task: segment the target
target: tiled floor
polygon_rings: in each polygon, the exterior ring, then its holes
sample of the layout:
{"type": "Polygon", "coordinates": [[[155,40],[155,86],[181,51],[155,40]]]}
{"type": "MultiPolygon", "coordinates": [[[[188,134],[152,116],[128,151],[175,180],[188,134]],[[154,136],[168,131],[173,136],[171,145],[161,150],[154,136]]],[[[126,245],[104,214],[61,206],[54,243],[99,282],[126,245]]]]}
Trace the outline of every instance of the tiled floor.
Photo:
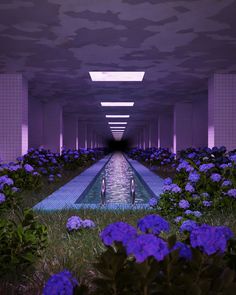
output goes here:
{"type": "MultiPolygon", "coordinates": [[[[99,204],[82,204],[75,203],[96,176],[102,169],[107,162],[111,156],[107,156],[102,159],[76,177],[59,189],[43,200],[33,207],[34,210],[52,211],[56,210],[69,209],[93,209],[112,210],[117,209],[121,210],[134,209],[150,209],[149,204],[138,204],[134,205],[126,204],[107,204],[103,205],[99,204]]],[[[141,177],[150,189],[154,196],[158,197],[161,191],[163,180],[155,174],[138,162],[134,160],[128,159],[132,166],[141,177]]]]}

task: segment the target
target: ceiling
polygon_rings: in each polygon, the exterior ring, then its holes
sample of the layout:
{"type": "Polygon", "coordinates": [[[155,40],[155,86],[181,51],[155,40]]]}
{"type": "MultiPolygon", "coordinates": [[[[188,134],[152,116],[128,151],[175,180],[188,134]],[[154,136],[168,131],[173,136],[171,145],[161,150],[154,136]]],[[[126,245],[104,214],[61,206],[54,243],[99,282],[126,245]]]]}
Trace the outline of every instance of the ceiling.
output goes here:
{"type": "Polygon", "coordinates": [[[236,72],[236,0],[111,0],[0,0],[0,73],[23,72],[29,83],[29,95],[43,101],[56,100],[64,105],[64,111],[78,114],[79,118],[90,122],[98,132],[109,136],[109,130],[105,114],[131,114],[128,125],[126,136],[132,136],[137,128],[153,118],[159,113],[169,109],[177,101],[207,97],[207,79],[214,72],[236,72]],[[92,82],[87,71],[145,71],[144,82],[92,82]],[[98,104],[102,101],[135,101],[135,106],[131,109],[104,109],[98,104]]]}

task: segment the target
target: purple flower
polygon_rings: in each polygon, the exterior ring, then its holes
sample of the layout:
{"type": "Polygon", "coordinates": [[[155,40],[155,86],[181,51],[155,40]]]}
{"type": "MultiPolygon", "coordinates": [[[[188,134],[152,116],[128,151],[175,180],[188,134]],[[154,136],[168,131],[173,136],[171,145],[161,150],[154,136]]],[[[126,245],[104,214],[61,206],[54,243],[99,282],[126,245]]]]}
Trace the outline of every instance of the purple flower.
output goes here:
{"type": "Polygon", "coordinates": [[[190,206],[189,202],[186,200],[182,199],[181,201],[180,199],[179,206],[180,208],[185,209],[189,208],[190,206]]]}
{"type": "Polygon", "coordinates": [[[18,192],[19,190],[19,188],[15,187],[13,187],[11,188],[13,192],[18,192]]]}
{"type": "Polygon", "coordinates": [[[187,215],[193,214],[193,211],[191,210],[186,210],[184,213],[187,215]]]}
{"type": "Polygon", "coordinates": [[[195,191],[194,187],[189,183],[187,183],[185,187],[185,190],[192,193],[193,192],[195,191]]]}
{"type": "Polygon", "coordinates": [[[4,194],[2,193],[0,193],[0,204],[4,202],[5,202],[6,198],[4,194]]]}
{"type": "Polygon", "coordinates": [[[199,181],[200,177],[200,175],[195,171],[194,171],[190,173],[188,179],[189,181],[195,183],[199,181]]]}
{"type": "Polygon", "coordinates": [[[194,228],[198,227],[197,223],[195,221],[189,220],[185,220],[187,221],[184,221],[180,227],[180,230],[181,232],[186,231],[191,232],[194,228]]]}
{"type": "Polygon", "coordinates": [[[191,250],[189,246],[181,242],[177,241],[173,248],[172,247],[172,251],[178,249],[179,249],[179,255],[180,257],[185,259],[187,260],[191,260],[192,256],[192,254],[191,250]]]}
{"type": "Polygon", "coordinates": [[[212,202],[210,201],[203,201],[203,205],[206,207],[210,207],[212,204],[212,202]]]}
{"type": "Polygon", "coordinates": [[[168,178],[164,179],[164,185],[168,185],[172,184],[172,180],[169,176],[168,178]]]}
{"type": "Polygon", "coordinates": [[[129,255],[133,254],[136,259],[137,262],[141,263],[151,256],[155,257],[157,261],[161,261],[163,260],[165,256],[169,254],[168,246],[166,242],[159,238],[151,234],[143,234],[131,240],[127,243],[126,250],[128,255],[129,255]]]}
{"type": "Polygon", "coordinates": [[[228,196],[235,198],[236,198],[236,189],[231,189],[227,192],[228,196]]]}
{"type": "Polygon", "coordinates": [[[40,174],[37,172],[33,172],[34,177],[35,176],[39,176],[40,174]]]}
{"type": "Polygon", "coordinates": [[[73,293],[74,287],[78,286],[78,282],[72,275],[69,271],[65,270],[56,274],[52,275],[46,283],[43,290],[43,295],[73,295],[73,293]]]}
{"type": "Polygon", "coordinates": [[[176,193],[180,193],[182,190],[178,185],[174,184],[172,186],[171,192],[176,193]]]}
{"type": "Polygon", "coordinates": [[[192,230],[191,234],[190,235],[190,242],[192,247],[194,248],[199,247],[202,251],[208,255],[211,255],[218,252],[224,253],[227,247],[227,242],[233,235],[231,231],[226,227],[217,227],[211,226],[204,224],[192,230]]]}
{"type": "Polygon", "coordinates": [[[200,165],[199,170],[201,172],[206,172],[212,168],[216,166],[212,163],[208,163],[210,164],[204,164],[200,165]]]}
{"type": "Polygon", "coordinates": [[[34,169],[31,165],[27,164],[26,165],[25,163],[24,168],[26,172],[30,172],[34,171],[34,169]]]}
{"type": "Polygon", "coordinates": [[[79,229],[83,226],[83,222],[81,218],[77,216],[71,216],[67,221],[67,222],[66,226],[68,231],[71,231],[79,229]]]}
{"type": "Polygon", "coordinates": [[[223,180],[222,187],[224,187],[231,186],[232,184],[233,183],[229,180],[225,180],[224,182],[223,180]]]}
{"type": "Polygon", "coordinates": [[[166,220],[159,216],[154,214],[150,214],[152,215],[148,215],[138,220],[137,226],[142,232],[147,233],[160,234],[161,231],[168,232],[169,230],[169,224],[166,220]]]}
{"type": "Polygon", "coordinates": [[[105,245],[108,246],[112,245],[113,242],[122,242],[124,246],[125,245],[126,245],[129,240],[136,237],[137,235],[137,229],[132,226],[124,222],[116,222],[109,225],[100,233],[100,237],[105,245]]]}
{"type": "Polygon", "coordinates": [[[214,182],[219,182],[221,179],[221,175],[217,173],[215,173],[211,175],[210,179],[214,182]]]}
{"type": "Polygon", "coordinates": [[[184,161],[182,161],[179,165],[178,164],[177,171],[181,171],[179,170],[183,169],[187,172],[190,172],[194,170],[194,169],[188,162],[184,161]]]}
{"type": "Polygon", "coordinates": [[[86,219],[82,221],[82,227],[85,228],[94,228],[95,226],[95,224],[92,220],[86,219]]]}
{"type": "Polygon", "coordinates": [[[198,218],[202,216],[202,213],[199,211],[193,211],[192,213],[195,217],[199,217],[198,218]]]}
{"type": "Polygon", "coordinates": [[[149,200],[149,204],[151,207],[155,207],[157,204],[157,199],[156,198],[152,198],[149,200]]]}
{"type": "Polygon", "coordinates": [[[3,188],[5,184],[9,186],[14,185],[14,184],[13,180],[6,175],[2,176],[0,178],[0,185],[1,183],[3,188]]]}
{"type": "Polygon", "coordinates": [[[204,197],[208,198],[209,196],[210,195],[206,192],[201,193],[201,196],[204,197]]]}
{"type": "Polygon", "coordinates": [[[236,154],[231,156],[230,155],[230,160],[235,163],[236,163],[236,154]]]}
{"type": "Polygon", "coordinates": [[[178,216],[173,220],[177,223],[179,222],[184,218],[182,216],[178,216]]]}

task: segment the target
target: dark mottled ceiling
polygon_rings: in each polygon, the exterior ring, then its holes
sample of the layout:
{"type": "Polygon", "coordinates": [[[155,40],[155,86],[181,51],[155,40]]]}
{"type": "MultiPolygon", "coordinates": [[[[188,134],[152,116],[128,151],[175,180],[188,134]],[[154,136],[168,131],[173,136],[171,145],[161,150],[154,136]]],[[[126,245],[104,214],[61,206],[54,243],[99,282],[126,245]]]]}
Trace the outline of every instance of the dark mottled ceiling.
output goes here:
{"type": "Polygon", "coordinates": [[[0,73],[23,72],[29,81],[30,96],[42,100],[57,100],[63,105],[66,112],[77,113],[79,118],[93,123],[98,132],[108,132],[107,121],[104,116],[107,112],[98,105],[101,100],[135,100],[135,106],[131,111],[111,110],[108,113],[131,113],[126,135],[134,134],[135,127],[141,126],[160,112],[171,107],[173,102],[207,96],[207,79],[214,72],[236,72],[236,0],[111,0],[0,0],[0,73]],[[98,71],[133,71],[146,71],[143,83],[130,82],[116,83],[91,82],[88,74],[89,70],[98,71]]]}

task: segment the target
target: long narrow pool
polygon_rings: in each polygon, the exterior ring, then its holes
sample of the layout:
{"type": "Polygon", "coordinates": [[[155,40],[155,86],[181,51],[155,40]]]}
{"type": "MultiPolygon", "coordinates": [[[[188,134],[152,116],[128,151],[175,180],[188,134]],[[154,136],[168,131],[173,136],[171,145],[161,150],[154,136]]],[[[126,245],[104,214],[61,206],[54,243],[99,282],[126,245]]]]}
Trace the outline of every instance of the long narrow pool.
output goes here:
{"type": "Polygon", "coordinates": [[[151,196],[151,194],[147,187],[142,182],[126,159],[122,153],[114,153],[108,162],[102,170],[96,179],[91,185],[88,190],[85,191],[76,202],[77,203],[92,204],[101,203],[101,185],[103,177],[105,177],[106,183],[106,203],[115,203],[130,204],[132,201],[130,191],[130,183],[132,178],[134,178],[135,184],[135,204],[147,203],[151,196]]]}

